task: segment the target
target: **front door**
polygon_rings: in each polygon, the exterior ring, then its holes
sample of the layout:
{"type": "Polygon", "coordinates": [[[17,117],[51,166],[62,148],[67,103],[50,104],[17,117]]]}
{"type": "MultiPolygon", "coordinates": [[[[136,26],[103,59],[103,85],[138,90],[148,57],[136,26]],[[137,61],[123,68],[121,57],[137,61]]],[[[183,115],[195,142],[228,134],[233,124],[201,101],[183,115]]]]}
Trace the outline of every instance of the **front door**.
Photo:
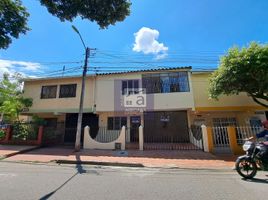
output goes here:
{"type": "MultiPolygon", "coordinates": [[[[72,144],[75,142],[76,136],[77,125],[78,113],[67,113],[66,115],[65,130],[64,143],[68,143],[72,144]]],[[[95,138],[97,134],[98,130],[98,115],[90,113],[83,113],[82,122],[81,139],[81,143],[83,143],[84,136],[83,138],[84,128],[86,126],[90,126],[90,133],[92,138],[95,138]]]]}
{"type": "Polygon", "coordinates": [[[141,124],[141,117],[139,116],[131,116],[130,119],[130,142],[139,142],[139,127],[141,124]]]}

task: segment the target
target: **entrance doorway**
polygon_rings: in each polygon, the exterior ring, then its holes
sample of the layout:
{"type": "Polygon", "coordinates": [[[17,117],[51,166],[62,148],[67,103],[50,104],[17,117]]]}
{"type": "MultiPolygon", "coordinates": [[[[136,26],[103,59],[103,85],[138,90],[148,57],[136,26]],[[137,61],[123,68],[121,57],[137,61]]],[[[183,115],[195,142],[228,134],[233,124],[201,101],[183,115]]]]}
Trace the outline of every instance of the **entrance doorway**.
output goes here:
{"type": "Polygon", "coordinates": [[[139,127],[141,124],[141,117],[139,116],[131,116],[130,119],[130,142],[134,142],[135,143],[139,142],[139,127]]]}
{"type": "Polygon", "coordinates": [[[189,143],[190,141],[188,130],[188,128],[187,111],[157,111],[153,112],[145,112],[144,115],[144,142],[147,143],[189,143]]]}
{"type": "MultiPolygon", "coordinates": [[[[66,115],[65,128],[64,143],[67,144],[71,144],[75,143],[77,126],[78,114],[79,113],[67,113],[66,115]]],[[[82,121],[81,138],[81,142],[83,145],[84,133],[84,127],[86,126],[90,126],[90,134],[92,138],[95,138],[98,132],[98,122],[99,120],[98,115],[91,113],[83,113],[82,121]]]]}

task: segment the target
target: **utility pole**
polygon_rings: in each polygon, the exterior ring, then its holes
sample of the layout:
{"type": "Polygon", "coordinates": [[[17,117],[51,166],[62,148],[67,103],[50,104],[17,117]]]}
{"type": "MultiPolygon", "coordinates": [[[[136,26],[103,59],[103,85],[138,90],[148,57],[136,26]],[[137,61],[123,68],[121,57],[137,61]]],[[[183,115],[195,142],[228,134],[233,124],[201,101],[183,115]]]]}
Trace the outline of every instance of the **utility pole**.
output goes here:
{"type": "Polygon", "coordinates": [[[79,35],[80,39],[82,42],[85,49],[85,59],[83,71],[82,78],[81,89],[80,102],[79,107],[79,111],[77,123],[77,128],[75,144],[75,151],[80,151],[81,145],[81,135],[82,127],[83,109],[84,98],[85,88],[85,83],[87,71],[88,65],[88,59],[90,55],[90,51],[96,49],[92,49],[88,47],[86,47],[86,46],[81,35],[76,27],[72,25],[73,30],[79,35]]]}
{"type": "Polygon", "coordinates": [[[84,97],[85,89],[85,82],[87,70],[88,59],[90,54],[90,48],[86,47],[84,68],[83,69],[82,80],[81,91],[80,100],[79,111],[77,124],[77,128],[75,144],[75,151],[79,151],[81,146],[81,134],[82,126],[83,108],[84,97]]]}

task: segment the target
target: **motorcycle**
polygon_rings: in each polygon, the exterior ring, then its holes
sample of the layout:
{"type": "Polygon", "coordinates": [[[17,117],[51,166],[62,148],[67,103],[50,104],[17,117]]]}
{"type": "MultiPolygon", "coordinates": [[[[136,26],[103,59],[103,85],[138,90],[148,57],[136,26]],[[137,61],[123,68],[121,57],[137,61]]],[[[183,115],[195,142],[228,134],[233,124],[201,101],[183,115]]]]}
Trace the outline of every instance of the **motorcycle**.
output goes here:
{"type": "Polygon", "coordinates": [[[251,179],[255,177],[257,173],[258,170],[261,170],[268,171],[268,162],[267,153],[264,152],[268,151],[265,149],[268,148],[267,143],[267,142],[257,142],[252,141],[249,139],[248,141],[247,139],[243,146],[243,149],[246,153],[246,155],[241,156],[237,158],[235,165],[235,168],[238,173],[238,174],[247,179],[251,179]]]}

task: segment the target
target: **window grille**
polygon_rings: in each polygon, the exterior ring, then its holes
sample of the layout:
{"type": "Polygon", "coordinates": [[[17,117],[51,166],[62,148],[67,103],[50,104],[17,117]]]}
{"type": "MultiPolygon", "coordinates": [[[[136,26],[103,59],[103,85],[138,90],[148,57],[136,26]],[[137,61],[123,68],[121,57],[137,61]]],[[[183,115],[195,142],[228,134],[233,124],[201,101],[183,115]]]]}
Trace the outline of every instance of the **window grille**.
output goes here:
{"type": "Polygon", "coordinates": [[[56,98],[57,90],[57,86],[55,85],[51,85],[53,86],[42,86],[41,93],[41,99],[43,99],[56,98]]]}
{"type": "Polygon", "coordinates": [[[66,85],[60,85],[60,91],[59,98],[65,98],[76,97],[76,90],[77,84],[70,84],[66,85]]]}
{"type": "Polygon", "coordinates": [[[188,92],[190,91],[189,87],[188,74],[187,72],[174,72],[172,73],[149,74],[144,74],[142,77],[142,84],[143,88],[146,88],[146,92],[147,94],[154,93],[164,93],[183,92],[188,92]]]}

